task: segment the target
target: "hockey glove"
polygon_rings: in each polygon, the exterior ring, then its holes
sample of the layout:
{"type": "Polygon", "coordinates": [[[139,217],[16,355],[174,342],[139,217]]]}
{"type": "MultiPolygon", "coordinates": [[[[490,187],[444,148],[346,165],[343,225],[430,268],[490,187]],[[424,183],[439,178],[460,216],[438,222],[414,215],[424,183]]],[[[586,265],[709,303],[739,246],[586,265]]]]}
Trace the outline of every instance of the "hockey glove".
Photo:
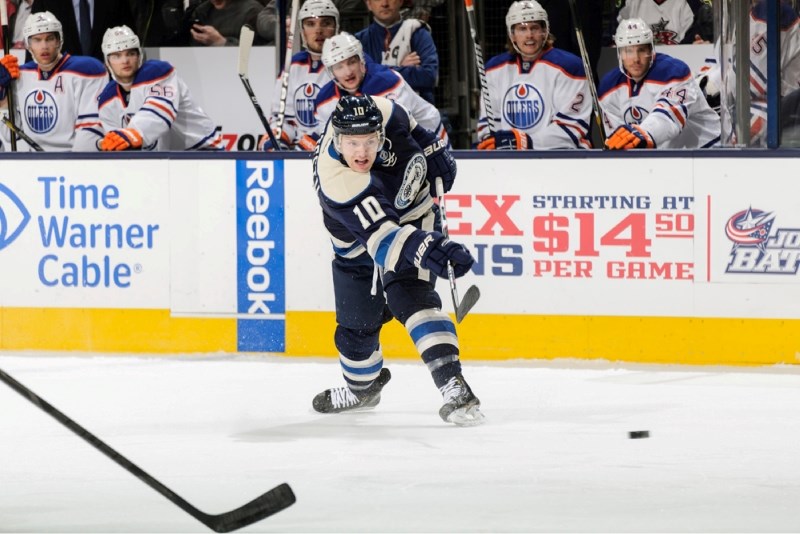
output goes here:
{"type": "Polygon", "coordinates": [[[10,54],[8,54],[0,58],[0,87],[7,87],[10,82],[15,79],[18,79],[20,75],[20,71],[17,57],[10,54]]]}
{"type": "MultiPolygon", "coordinates": [[[[282,131],[278,139],[277,130],[273,130],[273,133],[278,143],[280,150],[290,150],[291,141],[285,131],[282,131]]],[[[267,134],[263,134],[259,141],[259,145],[262,151],[274,151],[275,147],[270,138],[267,134]]]]}
{"type": "Polygon", "coordinates": [[[141,149],[143,143],[143,139],[140,132],[132,128],[124,128],[126,129],[113,130],[108,132],[100,143],[100,149],[103,151],[121,151],[131,149],[141,149]]]}
{"type": "Polygon", "coordinates": [[[435,143],[425,148],[424,152],[427,162],[427,180],[431,184],[430,191],[431,196],[436,197],[436,192],[434,184],[437,177],[442,177],[445,192],[451,191],[457,172],[457,165],[449,150],[447,149],[443,140],[440,140],[435,143]]]}
{"type": "Polygon", "coordinates": [[[707,74],[697,78],[698,84],[707,102],[712,109],[718,113],[720,112],[721,102],[720,90],[714,83],[707,74]]]}
{"type": "Polygon", "coordinates": [[[638,148],[647,148],[649,149],[656,148],[655,142],[649,134],[638,125],[622,125],[615,130],[612,134],[605,142],[606,146],[612,150],[624,150],[638,148]]]}
{"type": "Polygon", "coordinates": [[[309,151],[314,151],[316,147],[317,143],[319,139],[319,135],[315,133],[310,135],[304,135],[297,141],[296,146],[298,150],[309,151]]]}
{"type": "Polygon", "coordinates": [[[516,129],[509,130],[500,130],[495,132],[478,144],[477,149],[480,150],[526,150],[533,149],[533,143],[531,137],[526,133],[516,129]]]}
{"type": "Polygon", "coordinates": [[[469,271],[475,261],[466,247],[462,244],[450,241],[438,232],[430,232],[423,239],[415,251],[414,265],[429,270],[438,276],[444,278],[448,277],[447,267],[448,262],[452,265],[455,277],[461,277],[469,271]]]}

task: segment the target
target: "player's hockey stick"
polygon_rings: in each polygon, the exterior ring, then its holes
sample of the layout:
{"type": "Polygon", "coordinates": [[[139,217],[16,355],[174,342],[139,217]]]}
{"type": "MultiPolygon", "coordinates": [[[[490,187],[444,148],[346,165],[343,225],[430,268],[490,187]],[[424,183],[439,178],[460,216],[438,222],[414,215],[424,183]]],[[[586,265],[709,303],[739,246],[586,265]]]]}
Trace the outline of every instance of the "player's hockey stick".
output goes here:
{"type": "Polygon", "coordinates": [[[283,483],[248,503],[231,511],[220,514],[208,514],[199,510],[108,445],[47,402],[25,386],[0,369],[0,379],[6,384],[112,460],[202,523],[216,532],[229,532],[249,525],[276,513],[292,505],[296,500],[295,495],[288,484],[283,483]]]}
{"type": "MultiPolygon", "coordinates": [[[[7,117],[2,117],[3,123],[11,130],[12,134],[16,135],[26,142],[30,147],[39,152],[44,152],[43,148],[31,138],[20,128],[13,122],[7,117]]],[[[16,151],[16,148],[11,148],[16,151]]]]}
{"type": "MultiPolygon", "coordinates": [[[[452,265],[448,261],[448,277],[457,323],[460,323],[480,298],[480,292],[477,286],[473,285],[469,287],[464,295],[463,299],[459,300],[456,284],[454,272],[452,265]]],[[[437,177],[435,181],[436,191],[439,203],[439,207],[442,223],[442,232],[445,238],[449,238],[449,232],[446,215],[443,181],[441,177],[437,177]]]]}
{"type": "Polygon", "coordinates": [[[596,122],[600,132],[603,150],[608,148],[604,145],[607,137],[604,127],[597,89],[594,82],[594,78],[584,40],[583,35],[582,26],[577,15],[577,9],[575,4],[575,0],[568,0],[573,24],[583,64],[591,94],[593,110],[596,118],[596,122]]]}
{"type": "Polygon", "coordinates": [[[487,124],[490,134],[495,133],[495,116],[492,108],[487,81],[482,50],[478,36],[476,19],[474,11],[473,0],[464,0],[470,29],[470,33],[473,41],[474,51],[479,77],[481,92],[487,119],[487,124]]]}
{"type": "Polygon", "coordinates": [[[281,150],[272,129],[259,104],[248,78],[249,61],[249,57],[255,34],[253,28],[247,25],[243,25],[240,32],[238,63],[238,74],[261,122],[267,133],[275,151],[281,150]]]}
{"type": "Polygon", "coordinates": [[[281,88],[276,128],[277,133],[277,137],[281,137],[285,118],[286,101],[288,90],[289,71],[291,67],[292,61],[293,46],[295,29],[299,8],[300,0],[292,0],[292,5],[289,28],[287,34],[286,50],[285,54],[284,65],[281,81],[281,88]]]}
{"type": "MultiPolygon", "coordinates": [[[[3,45],[4,55],[8,55],[11,47],[11,33],[9,29],[9,22],[8,18],[7,5],[5,1],[0,0],[0,24],[3,34],[3,45]]],[[[15,120],[16,110],[14,102],[14,95],[13,80],[8,84],[7,91],[7,103],[9,112],[9,116],[11,124],[15,125],[15,120]]],[[[11,127],[10,144],[12,151],[17,152],[17,132],[11,127]]]]}

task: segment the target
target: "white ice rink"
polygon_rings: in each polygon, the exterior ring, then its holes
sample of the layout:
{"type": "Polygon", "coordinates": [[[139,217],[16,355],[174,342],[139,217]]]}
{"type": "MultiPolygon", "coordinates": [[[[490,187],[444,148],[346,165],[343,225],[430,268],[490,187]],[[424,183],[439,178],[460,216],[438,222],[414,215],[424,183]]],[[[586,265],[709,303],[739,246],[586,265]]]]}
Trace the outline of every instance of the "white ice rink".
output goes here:
{"type": "MultiPolygon", "coordinates": [[[[387,362],[394,378],[385,388],[381,404],[373,412],[324,416],[311,412],[310,401],[317,392],[342,382],[336,360],[244,356],[192,357],[67,356],[2,353],[0,367],[201,510],[217,514],[239,506],[280,483],[289,482],[297,496],[297,504],[241,531],[253,532],[800,532],[800,367],[734,368],[624,365],[570,361],[493,364],[465,362],[465,375],[482,402],[487,424],[461,429],[441,423],[437,414],[441,399],[421,361],[387,362]],[[632,430],[650,430],[650,439],[628,439],[632,430]]],[[[207,532],[204,526],[0,382],[0,532],[207,532]]]]}

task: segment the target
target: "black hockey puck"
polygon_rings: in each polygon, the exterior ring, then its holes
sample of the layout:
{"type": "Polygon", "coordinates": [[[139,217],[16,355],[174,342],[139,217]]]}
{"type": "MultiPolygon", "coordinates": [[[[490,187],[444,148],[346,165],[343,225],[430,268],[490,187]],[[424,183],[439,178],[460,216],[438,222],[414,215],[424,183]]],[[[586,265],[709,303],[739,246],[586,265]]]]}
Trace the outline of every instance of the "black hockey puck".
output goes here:
{"type": "Polygon", "coordinates": [[[632,439],[638,439],[649,438],[649,431],[644,430],[642,431],[630,431],[629,434],[629,438],[632,439]]]}

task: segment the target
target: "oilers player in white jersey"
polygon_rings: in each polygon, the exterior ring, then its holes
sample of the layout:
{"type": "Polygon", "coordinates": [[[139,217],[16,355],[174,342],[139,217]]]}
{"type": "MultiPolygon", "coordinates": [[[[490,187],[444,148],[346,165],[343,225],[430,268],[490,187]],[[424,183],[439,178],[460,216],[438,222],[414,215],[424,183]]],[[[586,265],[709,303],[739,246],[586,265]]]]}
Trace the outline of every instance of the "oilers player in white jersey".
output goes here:
{"type": "Polygon", "coordinates": [[[510,51],[489,59],[485,67],[488,93],[493,115],[489,117],[482,99],[477,130],[479,150],[510,149],[515,150],[592,148],[589,136],[589,123],[592,107],[590,91],[581,59],[573,54],[553,47],[553,38],[549,32],[548,14],[537,1],[519,0],[511,3],[505,19],[510,51]]]}
{"type": "Polygon", "coordinates": [[[440,231],[438,211],[433,202],[435,177],[441,177],[446,191],[452,187],[458,167],[443,142],[431,132],[421,127],[406,109],[389,99],[364,95],[345,95],[337,102],[314,155],[314,183],[335,254],[332,264],[337,326],[334,337],[346,386],[327,389],[313,399],[312,406],[320,414],[372,408],[379,403],[381,391],[392,375],[385,367],[379,340],[382,325],[395,317],[404,325],[444,399],[438,415],[445,421],[463,426],[481,423],[480,402],[462,376],[457,333],[451,318],[442,310],[441,299],[434,289],[435,277],[447,278],[448,262],[458,278],[468,272],[475,260],[463,245],[446,239],[440,231]]]}
{"type": "Polygon", "coordinates": [[[709,106],[689,68],[685,63],[664,53],[656,54],[651,27],[641,19],[627,19],[620,22],[614,37],[620,67],[604,76],[597,91],[606,129],[610,133],[605,145],[611,149],[652,148],[695,149],[719,146],[720,137],[720,120],[716,112],[709,106]]]}
{"type": "MultiPolygon", "coordinates": [[[[19,72],[14,84],[17,124],[34,141],[46,151],[98,151],[97,143],[102,137],[102,130],[98,116],[97,97],[107,81],[107,74],[102,64],[94,58],[61,53],[63,38],[62,24],[51,12],[32,13],[25,21],[23,28],[25,44],[33,59],[19,67],[19,72]]],[[[12,78],[3,76],[3,71],[10,72],[7,67],[0,67],[0,96],[6,101],[5,89],[12,78]]],[[[10,132],[5,125],[0,125],[0,135],[6,142],[10,140],[10,132]]],[[[10,62],[5,56],[3,64],[10,62]]]]}
{"type": "Polygon", "coordinates": [[[112,78],[99,97],[98,103],[101,122],[106,133],[100,144],[102,151],[143,150],[223,150],[223,143],[214,123],[192,99],[187,87],[169,63],[157,60],[145,60],[138,36],[127,26],[108,28],[104,35],[101,47],[112,78]]]}
{"type": "Polygon", "coordinates": [[[400,74],[390,68],[367,59],[363,51],[362,43],[346,31],[341,33],[325,41],[323,46],[322,59],[331,76],[332,80],[321,89],[316,101],[317,119],[324,125],[343,94],[366,94],[374,96],[382,96],[398,102],[410,112],[422,127],[432,131],[449,145],[449,138],[444,128],[439,110],[416,93],[400,74]]]}
{"type": "MultiPolygon", "coordinates": [[[[281,126],[279,143],[286,149],[313,150],[322,128],[315,114],[315,100],[321,89],[331,78],[321,59],[324,41],[339,32],[339,11],[331,0],[307,0],[298,11],[298,18],[300,22],[302,46],[306,49],[292,56],[289,71],[283,122],[281,126]]],[[[280,98],[274,98],[271,110],[270,124],[277,129],[280,102],[280,98]]],[[[262,148],[267,151],[274,148],[267,135],[262,140],[262,148]]],[[[282,80],[279,76],[273,94],[280,95],[282,80]]]]}

